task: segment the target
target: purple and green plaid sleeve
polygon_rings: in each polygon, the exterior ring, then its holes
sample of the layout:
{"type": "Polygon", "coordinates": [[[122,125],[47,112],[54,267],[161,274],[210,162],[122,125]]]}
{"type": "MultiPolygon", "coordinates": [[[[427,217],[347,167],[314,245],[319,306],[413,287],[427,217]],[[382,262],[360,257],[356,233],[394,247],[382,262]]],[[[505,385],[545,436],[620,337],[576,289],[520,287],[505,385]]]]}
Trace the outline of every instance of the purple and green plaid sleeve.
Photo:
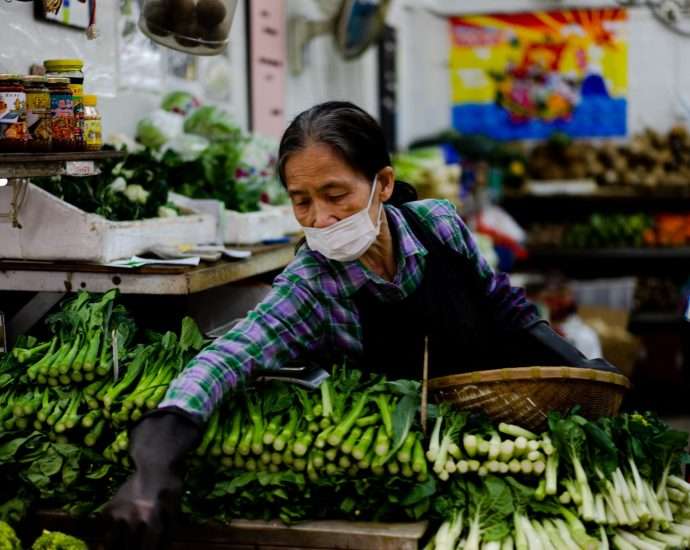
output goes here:
{"type": "MultiPolygon", "coordinates": [[[[271,292],[243,321],[200,353],[171,385],[160,407],[176,407],[205,420],[228,391],[232,391],[257,367],[278,368],[288,360],[298,357],[308,352],[334,348],[349,356],[361,357],[362,349],[359,315],[352,296],[364,285],[374,298],[383,302],[391,302],[404,299],[416,290],[423,279],[427,252],[408,226],[401,212],[393,207],[385,206],[391,229],[398,234],[398,269],[393,281],[384,280],[358,262],[333,262],[303,247],[293,261],[277,279],[271,292]]],[[[507,275],[495,273],[481,255],[470,232],[449,202],[436,200],[415,201],[410,206],[442,241],[459,253],[467,256],[475,265],[498,323],[524,327],[539,320],[536,308],[527,301],[522,290],[511,287],[507,275]]]]}
{"type": "Polygon", "coordinates": [[[269,295],[242,321],[225,335],[215,341],[194,358],[182,373],[170,386],[161,407],[178,407],[194,415],[207,419],[228,390],[237,387],[256,367],[277,368],[289,360],[319,346],[324,324],[323,310],[315,296],[304,286],[285,279],[276,282],[269,295]]]}

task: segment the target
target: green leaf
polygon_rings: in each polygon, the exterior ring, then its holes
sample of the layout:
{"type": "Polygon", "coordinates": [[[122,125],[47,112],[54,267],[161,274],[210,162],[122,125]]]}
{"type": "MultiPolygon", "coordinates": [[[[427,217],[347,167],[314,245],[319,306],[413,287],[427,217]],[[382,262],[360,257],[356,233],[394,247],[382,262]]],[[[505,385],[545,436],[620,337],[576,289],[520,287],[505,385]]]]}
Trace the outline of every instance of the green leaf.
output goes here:
{"type": "Polygon", "coordinates": [[[237,490],[242,488],[248,485],[253,482],[257,479],[256,473],[252,472],[247,472],[240,475],[233,479],[228,486],[227,491],[229,494],[233,494],[237,492],[237,490]]]}
{"type": "Polygon", "coordinates": [[[0,446],[0,463],[9,462],[14,458],[16,454],[23,446],[37,437],[41,437],[39,433],[34,433],[28,436],[14,439],[0,446]]]}
{"type": "Polygon", "coordinates": [[[429,477],[429,479],[422,483],[415,485],[409,493],[400,501],[403,506],[411,506],[418,503],[424,499],[431,497],[436,493],[437,487],[436,481],[433,477],[429,477]]]}
{"type": "Polygon", "coordinates": [[[420,384],[418,381],[401,379],[402,380],[388,381],[385,383],[387,390],[402,396],[420,396],[420,384]]]}
{"type": "Polygon", "coordinates": [[[94,480],[98,480],[104,478],[110,471],[112,464],[103,464],[94,471],[87,474],[84,476],[88,479],[94,480]]]}
{"type": "Polygon", "coordinates": [[[184,317],[182,321],[179,344],[180,349],[185,352],[191,349],[197,351],[201,350],[205,344],[204,338],[196,322],[190,317],[184,317]]]}
{"type": "Polygon", "coordinates": [[[416,414],[418,413],[420,404],[420,398],[419,394],[407,394],[402,397],[398,403],[392,415],[393,431],[393,439],[390,450],[386,459],[387,460],[394,456],[403,444],[414,422],[416,414]]]}
{"type": "Polygon", "coordinates": [[[51,451],[31,465],[36,467],[40,472],[46,476],[52,476],[59,472],[63,465],[63,457],[55,451],[51,451]]]}

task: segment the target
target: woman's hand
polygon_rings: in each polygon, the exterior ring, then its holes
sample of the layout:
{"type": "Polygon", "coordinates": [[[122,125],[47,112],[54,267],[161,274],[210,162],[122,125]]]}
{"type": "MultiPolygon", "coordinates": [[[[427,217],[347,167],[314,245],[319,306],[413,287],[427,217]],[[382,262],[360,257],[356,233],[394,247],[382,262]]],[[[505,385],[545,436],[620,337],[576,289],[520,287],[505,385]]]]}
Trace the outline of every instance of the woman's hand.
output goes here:
{"type": "Polygon", "coordinates": [[[134,429],[130,453],[135,463],[136,471],[119,490],[105,509],[104,513],[112,522],[106,545],[107,549],[155,550],[162,548],[169,537],[178,509],[183,483],[178,471],[179,462],[196,443],[201,435],[201,428],[185,415],[175,411],[162,409],[143,419],[134,429]]]}

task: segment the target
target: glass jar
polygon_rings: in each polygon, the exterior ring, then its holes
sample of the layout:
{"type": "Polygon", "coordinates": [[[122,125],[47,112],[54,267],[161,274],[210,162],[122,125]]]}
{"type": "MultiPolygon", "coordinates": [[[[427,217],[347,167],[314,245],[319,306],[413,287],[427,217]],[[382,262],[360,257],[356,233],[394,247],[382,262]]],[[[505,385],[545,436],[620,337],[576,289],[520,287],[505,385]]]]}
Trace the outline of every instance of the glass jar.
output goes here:
{"type": "Polygon", "coordinates": [[[93,95],[84,95],[84,103],[85,107],[84,114],[84,133],[85,149],[88,151],[99,151],[102,147],[102,123],[101,116],[97,108],[97,96],[93,95]]]}
{"type": "Polygon", "coordinates": [[[75,146],[74,136],[75,128],[75,121],[72,92],[69,85],[69,79],[61,77],[48,77],[47,81],[51,100],[51,117],[52,139],[52,147],[53,151],[75,151],[75,146]]]}
{"type": "Polygon", "coordinates": [[[84,84],[83,61],[78,59],[57,59],[53,60],[44,60],[44,66],[48,76],[65,77],[69,78],[69,85],[72,93],[75,122],[73,141],[75,150],[82,150],[85,148],[84,137],[84,105],[83,101],[84,89],[84,84]]]}
{"type": "Polygon", "coordinates": [[[50,91],[47,86],[47,81],[46,77],[40,76],[26,76],[23,80],[26,96],[26,117],[28,132],[27,151],[34,152],[50,152],[52,148],[51,107],[50,91]]]}
{"type": "Polygon", "coordinates": [[[25,152],[28,133],[26,122],[26,94],[22,82],[22,76],[13,74],[0,74],[0,152],[25,152]]]}
{"type": "Polygon", "coordinates": [[[238,0],[145,0],[139,21],[139,28],[153,41],[174,49],[197,55],[215,55],[223,52],[229,41],[229,33],[236,6],[238,0]]]}

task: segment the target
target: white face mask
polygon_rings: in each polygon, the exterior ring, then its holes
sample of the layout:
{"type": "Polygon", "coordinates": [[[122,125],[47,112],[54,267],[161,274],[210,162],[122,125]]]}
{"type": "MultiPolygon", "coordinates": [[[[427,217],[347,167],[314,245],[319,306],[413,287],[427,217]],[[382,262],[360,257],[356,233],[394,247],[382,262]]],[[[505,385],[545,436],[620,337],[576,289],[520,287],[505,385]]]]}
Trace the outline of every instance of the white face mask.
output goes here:
{"type": "Polygon", "coordinates": [[[372,222],[369,212],[373,199],[377,182],[377,177],[375,177],[372,185],[372,189],[367,205],[364,209],[349,216],[325,228],[317,228],[303,227],[307,243],[311,249],[319,252],[329,259],[343,262],[355,260],[364,254],[377,238],[380,228],[383,203],[379,206],[376,225],[372,222]]]}

